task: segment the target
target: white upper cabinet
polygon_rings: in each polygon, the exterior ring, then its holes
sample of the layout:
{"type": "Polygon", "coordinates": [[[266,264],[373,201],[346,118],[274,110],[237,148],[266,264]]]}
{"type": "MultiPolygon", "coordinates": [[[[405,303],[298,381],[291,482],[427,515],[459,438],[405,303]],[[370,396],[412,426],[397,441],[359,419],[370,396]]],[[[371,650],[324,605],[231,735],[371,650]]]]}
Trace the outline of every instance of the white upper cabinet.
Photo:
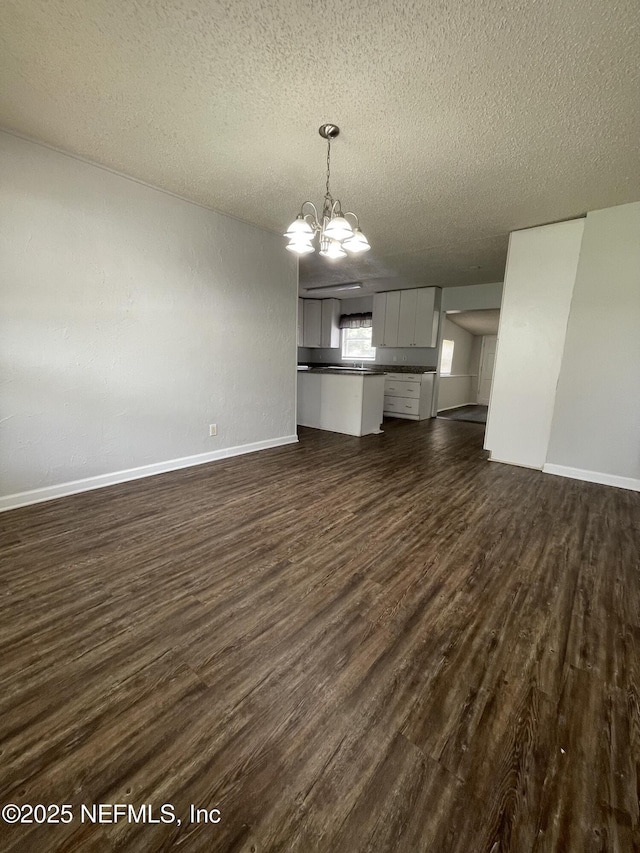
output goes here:
{"type": "Polygon", "coordinates": [[[423,347],[437,347],[437,342],[441,303],[441,288],[420,288],[415,291],[416,295],[414,346],[423,347]]]}
{"type": "Polygon", "coordinates": [[[322,310],[321,301],[306,299],[304,300],[303,337],[303,346],[308,347],[317,348],[321,346],[321,332],[322,310]]]}
{"type": "Polygon", "coordinates": [[[313,299],[302,299],[302,338],[298,345],[311,348],[328,347],[336,348],[340,346],[340,331],[339,327],[340,309],[340,301],[336,299],[317,300],[313,299]]]}
{"type": "Polygon", "coordinates": [[[374,294],[372,341],[372,346],[389,346],[394,347],[398,346],[398,328],[400,308],[400,291],[374,294]]]}
{"type": "Polygon", "coordinates": [[[387,293],[375,293],[373,300],[372,338],[372,346],[377,347],[384,346],[384,330],[386,314],[386,303],[387,293]]]}
{"type": "Polygon", "coordinates": [[[435,347],[437,342],[441,297],[441,288],[419,288],[376,294],[374,296],[373,319],[373,345],[378,346],[405,347],[435,347]]]}
{"type": "Polygon", "coordinates": [[[336,348],[340,346],[340,330],[339,326],[341,305],[339,299],[326,299],[321,301],[322,305],[321,334],[321,346],[324,347],[336,348]]]}
{"type": "Polygon", "coordinates": [[[400,307],[400,291],[387,292],[385,321],[384,326],[384,346],[394,347],[398,346],[398,330],[400,307]]]}
{"type": "Polygon", "coordinates": [[[400,302],[398,332],[397,343],[397,347],[406,347],[413,346],[415,342],[416,321],[417,289],[400,291],[400,302]]]}

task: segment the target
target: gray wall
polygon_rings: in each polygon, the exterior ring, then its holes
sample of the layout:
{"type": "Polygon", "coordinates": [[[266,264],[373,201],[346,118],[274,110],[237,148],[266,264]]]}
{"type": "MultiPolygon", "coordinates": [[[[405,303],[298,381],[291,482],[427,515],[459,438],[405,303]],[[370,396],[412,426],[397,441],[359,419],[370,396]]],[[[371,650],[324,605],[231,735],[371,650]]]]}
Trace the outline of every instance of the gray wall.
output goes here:
{"type": "Polygon", "coordinates": [[[474,341],[474,336],[468,331],[452,322],[448,318],[444,317],[443,339],[454,341],[454,348],[451,371],[451,375],[469,375],[471,372],[471,359],[474,341]]]}
{"type": "Polygon", "coordinates": [[[4,310],[0,338],[2,364],[0,458],[1,495],[10,495],[164,462],[258,444],[292,440],[295,433],[297,266],[282,248],[282,238],[41,146],[0,133],[0,155],[4,163],[0,200],[0,275],[4,310]],[[218,436],[209,438],[209,423],[217,423],[218,436]]]}
{"type": "MultiPolygon", "coordinates": [[[[387,365],[399,364],[410,365],[419,365],[431,367],[435,367],[438,359],[438,348],[401,348],[377,347],[375,363],[387,365]]],[[[341,348],[300,348],[298,350],[298,362],[303,363],[341,363],[341,348]]]]}
{"type": "Polygon", "coordinates": [[[442,293],[442,311],[461,310],[501,309],[503,282],[486,284],[443,288],[442,293]]]}
{"type": "Polygon", "coordinates": [[[361,313],[373,311],[373,296],[370,295],[358,297],[346,298],[341,298],[341,313],[349,314],[352,313],[361,313]]]}
{"type": "Polygon", "coordinates": [[[547,459],[548,464],[636,480],[640,488],[640,202],[589,213],[586,219],[556,395],[547,459]]]}

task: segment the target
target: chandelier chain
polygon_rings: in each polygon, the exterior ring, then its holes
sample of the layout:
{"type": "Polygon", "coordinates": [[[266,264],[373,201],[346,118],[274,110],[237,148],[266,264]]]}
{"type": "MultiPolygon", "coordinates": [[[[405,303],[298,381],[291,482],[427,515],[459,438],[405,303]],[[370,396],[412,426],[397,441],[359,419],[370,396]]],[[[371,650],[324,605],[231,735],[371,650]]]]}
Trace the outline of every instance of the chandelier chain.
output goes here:
{"type": "Polygon", "coordinates": [[[327,139],[327,167],[326,190],[326,197],[331,198],[329,186],[330,174],[330,153],[331,139],[329,136],[327,139]]]}

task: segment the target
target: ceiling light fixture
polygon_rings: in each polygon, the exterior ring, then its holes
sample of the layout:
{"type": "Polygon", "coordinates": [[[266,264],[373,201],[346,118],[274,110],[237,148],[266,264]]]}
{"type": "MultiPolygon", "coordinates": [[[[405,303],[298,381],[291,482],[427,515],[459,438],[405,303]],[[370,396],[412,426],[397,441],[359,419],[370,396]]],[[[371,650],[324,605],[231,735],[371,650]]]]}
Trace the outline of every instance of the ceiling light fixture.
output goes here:
{"type": "Polygon", "coordinates": [[[319,255],[333,259],[346,257],[348,252],[357,254],[368,251],[371,247],[359,227],[358,215],[350,211],[342,213],[341,202],[333,199],[330,190],[330,155],[331,141],[339,135],[339,128],[332,124],[323,124],[319,129],[319,133],[327,142],[327,160],[326,189],[321,217],[312,201],[304,201],[297,217],[284,234],[290,240],[285,249],[293,253],[301,255],[312,253],[316,250],[311,240],[319,234],[319,255]],[[303,211],[307,205],[312,208],[313,213],[303,211]],[[355,226],[346,218],[353,217],[355,226]]]}
{"type": "Polygon", "coordinates": [[[362,289],[364,285],[360,282],[353,282],[349,283],[303,288],[307,292],[316,292],[320,291],[324,292],[333,291],[340,291],[362,289]]]}

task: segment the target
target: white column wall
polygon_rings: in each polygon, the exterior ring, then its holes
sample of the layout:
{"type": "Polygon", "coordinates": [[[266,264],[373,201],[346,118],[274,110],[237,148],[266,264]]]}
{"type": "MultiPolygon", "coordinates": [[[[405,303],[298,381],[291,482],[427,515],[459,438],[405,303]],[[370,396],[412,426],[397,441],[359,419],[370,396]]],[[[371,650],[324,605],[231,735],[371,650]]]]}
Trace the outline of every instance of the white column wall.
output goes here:
{"type": "Polygon", "coordinates": [[[640,490],[640,202],[588,213],[586,220],[557,391],[545,471],[640,490]]]}
{"type": "Polygon", "coordinates": [[[512,233],[510,237],[500,319],[495,367],[484,447],[490,451],[492,460],[541,469],[545,463],[553,413],[557,380],[559,375],[570,308],[585,220],[580,219],[512,233]]]}

